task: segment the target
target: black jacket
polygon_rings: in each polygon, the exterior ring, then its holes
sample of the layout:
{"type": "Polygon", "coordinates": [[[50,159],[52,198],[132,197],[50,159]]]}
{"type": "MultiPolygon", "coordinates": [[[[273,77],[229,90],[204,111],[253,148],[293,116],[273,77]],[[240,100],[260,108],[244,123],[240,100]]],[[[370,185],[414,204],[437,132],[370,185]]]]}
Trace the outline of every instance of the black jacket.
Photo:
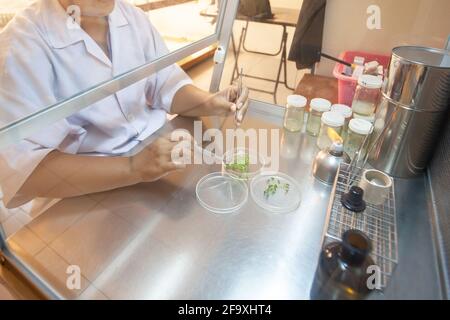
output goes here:
{"type": "Polygon", "coordinates": [[[311,68],[316,62],[320,61],[320,54],[322,49],[323,31],[325,16],[326,0],[304,0],[302,6],[295,33],[288,58],[291,61],[295,61],[298,69],[311,68]]]}

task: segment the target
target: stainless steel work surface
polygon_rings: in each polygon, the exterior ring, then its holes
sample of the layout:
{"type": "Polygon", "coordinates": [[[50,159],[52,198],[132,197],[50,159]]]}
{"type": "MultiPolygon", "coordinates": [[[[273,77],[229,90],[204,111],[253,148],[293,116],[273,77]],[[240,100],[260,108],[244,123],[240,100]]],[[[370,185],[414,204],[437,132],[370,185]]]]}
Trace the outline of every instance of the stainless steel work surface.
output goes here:
{"type": "MultiPolygon", "coordinates": [[[[61,201],[36,218],[8,240],[11,250],[65,298],[157,299],[309,299],[309,292],[321,247],[323,229],[331,188],[315,180],[311,173],[312,161],[317,151],[315,139],[305,134],[287,133],[280,129],[280,171],[292,176],[300,185],[302,202],[297,211],[286,214],[275,214],[262,210],[250,198],[243,208],[233,214],[217,215],[209,212],[198,204],[195,194],[197,180],[211,172],[220,171],[220,166],[192,165],[187,170],[172,174],[159,181],[61,201]],[[66,285],[68,265],[79,266],[83,277],[80,290],[69,290],[66,285]]],[[[436,261],[427,212],[424,178],[396,183],[398,209],[399,263],[384,298],[441,298],[436,261]]],[[[243,129],[252,128],[281,129],[283,108],[252,101],[243,129]]],[[[193,119],[175,118],[159,134],[178,128],[192,129],[193,119]]],[[[214,119],[204,119],[205,126],[210,127],[215,123],[214,119]]],[[[227,118],[224,128],[232,126],[232,120],[227,118]]]]}

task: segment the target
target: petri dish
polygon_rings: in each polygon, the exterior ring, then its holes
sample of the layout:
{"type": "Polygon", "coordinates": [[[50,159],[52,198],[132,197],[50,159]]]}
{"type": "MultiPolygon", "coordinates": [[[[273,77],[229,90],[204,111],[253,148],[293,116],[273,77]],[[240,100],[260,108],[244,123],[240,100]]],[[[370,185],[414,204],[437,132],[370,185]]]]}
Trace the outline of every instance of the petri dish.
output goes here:
{"type": "Polygon", "coordinates": [[[258,153],[252,150],[244,148],[236,148],[225,153],[223,157],[222,166],[222,172],[236,179],[241,180],[249,180],[262,172],[268,161],[258,153]]]}
{"type": "Polygon", "coordinates": [[[221,214],[231,213],[240,209],[248,200],[248,187],[243,181],[236,179],[221,172],[215,172],[217,173],[212,173],[205,176],[198,181],[196,188],[196,197],[201,206],[214,213],[221,214]]]}
{"type": "Polygon", "coordinates": [[[250,188],[251,197],[255,202],[256,204],[264,209],[273,213],[287,213],[295,211],[300,206],[301,198],[300,188],[297,182],[291,177],[283,173],[277,172],[263,172],[257,176],[251,181],[250,188]]]}

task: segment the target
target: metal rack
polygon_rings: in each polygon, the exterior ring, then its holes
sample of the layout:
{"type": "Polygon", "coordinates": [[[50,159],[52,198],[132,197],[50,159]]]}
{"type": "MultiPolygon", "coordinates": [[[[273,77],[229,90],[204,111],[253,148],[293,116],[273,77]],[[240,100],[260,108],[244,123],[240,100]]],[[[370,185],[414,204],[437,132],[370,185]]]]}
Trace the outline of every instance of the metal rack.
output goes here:
{"type": "Polygon", "coordinates": [[[375,205],[367,204],[366,210],[362,213],[355,213],[348,210],[341,205],[341,196],[347,192],[352,185],[357,185],[360,181],[362,170],[356,168],[359,173],[355,176],[352,175],[351,184],[349,184],[351,169],[350,165],[346,164],[341,164],[333,188],[327,215],[323,243],[324,245],[333,241],[340,241],[342,235],[346,230],[355,229],[362,231],[370,238],[372,245],[372,251],[371,256],[381,272],[381,285],[382,289],[386,287],[393,272],[398,262],[398,251],[395,202],[394,183],[387,198],[383,205],[375,205]]]}

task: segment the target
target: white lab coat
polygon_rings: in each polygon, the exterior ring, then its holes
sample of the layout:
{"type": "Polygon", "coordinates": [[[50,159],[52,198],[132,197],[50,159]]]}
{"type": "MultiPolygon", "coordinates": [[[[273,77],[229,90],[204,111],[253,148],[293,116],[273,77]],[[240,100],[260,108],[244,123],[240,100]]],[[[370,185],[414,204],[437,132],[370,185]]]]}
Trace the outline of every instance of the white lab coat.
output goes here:
{"type": "MultiPolygon", "coordinates": [[[[109,17],[111,53],[111,61],[92,38],[81,29],[66,28],[67,15],[57,0],[39,0],[17,16],[0,34],[0,125],[2,126],[103,82],[165,54],[168,50],[161,37],[149,21],[145,13],[122,0],[116,0],[115,8],[109,17]]],[[[28,177],[47,154],[53,150],[74,154],[95,153],[110,155],[123,153],[128,151],[164,125],[174,95],[183,86],[191,83],[189,77],[175,64],[148,78],[118,92],[49,127],[43,129],[27,139],[5,150],[0,150],[0,180],[4,203],[9,206],[18,206],[30,200],[17,192],[28,177]]]]}

